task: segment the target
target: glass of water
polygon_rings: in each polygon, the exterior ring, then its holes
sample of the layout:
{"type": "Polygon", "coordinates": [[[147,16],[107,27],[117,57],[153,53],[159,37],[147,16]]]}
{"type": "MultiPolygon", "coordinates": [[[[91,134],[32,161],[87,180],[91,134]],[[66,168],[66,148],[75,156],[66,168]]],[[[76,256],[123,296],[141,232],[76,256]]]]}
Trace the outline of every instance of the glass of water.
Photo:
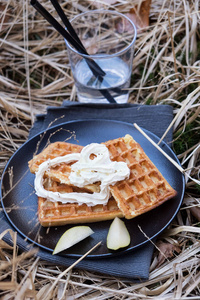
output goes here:
{"type": "Polygon", "coordinates": [[[66,41],[69,58],[77,92],[79,102],[88,103],[108,103],[110,98],[114,99],[116,103],[125,103],[128,101],[134,51],[134,45],[136,38],[136,28],[132,21],[129,18],[122,14],[114,11],[102,10],[95,10],[93,11],[89,11],[76,16],[71,21],[71,23],[88,54],[88,55],[81,54],[76,50],[66,41]],[[104,73],[104,75],[98,76],[91,67],[91,59],[97,64],[104,73]]]}

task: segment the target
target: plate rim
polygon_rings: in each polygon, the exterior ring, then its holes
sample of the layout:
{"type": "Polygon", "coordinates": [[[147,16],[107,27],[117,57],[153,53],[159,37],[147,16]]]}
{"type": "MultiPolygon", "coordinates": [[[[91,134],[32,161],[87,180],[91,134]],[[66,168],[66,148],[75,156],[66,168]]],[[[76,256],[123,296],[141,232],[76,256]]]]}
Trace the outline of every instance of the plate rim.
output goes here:
{"type": "MultiPolygon", "coordinates": [[[[40,131],[36,134],[35,134],[30,138],[25,141],[14,153],[9,159],[6,164],[3,171],[0,183],[0,189],[1,205],[3,209],[4,214],[10,223],[24,239],[27,239],[29,243],[34,244],[32,245],[37,246],[42,250],[47,250],[50,254],[53,250],[48,247],[42,245],[30,238],[17,227],[13,222],[9,216],[4,205],[2,191],[2,187],[5,174],[8,167],[10,163],[21,149],[28,144],[33,140],[38,137],[42,134],[48,134],[48,132],[66,125],[75,123],[86,122],[85,123],[94,122],[116,123],[125,125],[130,126],[136,130],[137,130],[132,123],[117,120],[99,119],[93,118],[86,119],[80,119],[63,122],[40,131]]],[[[172,216],[165,225],[161,229],[148,239],[148,238],[142,242],[130,248],[119,251],[109,253],[93,255],[94,254],[89,254],[86,258],[101,258],[118,256],[123,255],[141,247],[150,242],[162,233],[171,223],[177,214],[181,206],[184,197],[185,187],[185,178],[183,173],[181,174],[182,182],[182,191],[178,206],[172,216]]],[[[168,150],[175,160],[181,166],[180,162],[179,162],[178,158],[170,146],[163,140],[161,144],[168,148],[168,150]]],[[[62,254],[56,254],[63,257],[69,257],[78,258],[82,256],[82,254],[72,254],[74,253],[66,254],[62,254]]],[[[152,135],[155,139],[160,139],[158,136],[149,130],[142,127],[139,127],[146,133],[152,135]]],[[[28,166],[26,170],[29,170],[28,166]]],[[[149,140],[144,137],[147,141],[149,140]]]]}

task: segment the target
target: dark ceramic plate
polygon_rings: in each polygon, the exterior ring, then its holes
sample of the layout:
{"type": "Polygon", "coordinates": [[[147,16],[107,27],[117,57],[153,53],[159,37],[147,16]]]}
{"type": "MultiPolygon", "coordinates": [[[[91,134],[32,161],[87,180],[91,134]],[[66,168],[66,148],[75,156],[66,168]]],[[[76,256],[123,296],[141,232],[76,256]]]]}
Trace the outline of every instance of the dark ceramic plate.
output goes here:
{"type": "MultiPolygon", "coordinates": [[[[98,120],[81,120],[65,123],[51,128],[27,141],[12,157],[9,161],[4,171],[2,178],[1,191],[3,196],[2,205],[5,213],[9,221],[19,233],[30,241],[44,249],[52,251],[61,235],[73,225],[67,225],[62,227],[44,228],[39,225],[37,217],[37,198],[34,192],[34,175],[30,173],[28,166],[28,162],[36,151],[39,152],[45,147],[48,142],[62,141],[70,137],[73,131],[76,135],[76,140],[70,139],[71,143],[78,143],[83,146],[92,142],[102,142],[124,136],[127,132],[141,145],[146,153],[170,184],[177,192],[177,196],[153,210],[131,220],[125,220],[125,223],[131,236],[131,244],[126,248],[114,253],[106,248],[106,238],[111,221],[106,221],[88,224],[92,228],[94,232],[92,236],[63,252],[62,255],[67,255],[79,257],[84,254],[100,241],[102,241],[101,245],[93,251],[90,257],[102,257],[111,255],[122,254],[142,245],[148,241],[147,236],[151,239],[163,231],[170,223],[178,212],[183,198],[184,190],[184,178],[182,174],[131,124],[116,121],[98,120]]],[[[177,162],[179,161],[172,150],[163,141],[160,145],[163,150],[177,162]]],[[[147,130],[143,130],[157,143],[160,139],[147,130]]]]}

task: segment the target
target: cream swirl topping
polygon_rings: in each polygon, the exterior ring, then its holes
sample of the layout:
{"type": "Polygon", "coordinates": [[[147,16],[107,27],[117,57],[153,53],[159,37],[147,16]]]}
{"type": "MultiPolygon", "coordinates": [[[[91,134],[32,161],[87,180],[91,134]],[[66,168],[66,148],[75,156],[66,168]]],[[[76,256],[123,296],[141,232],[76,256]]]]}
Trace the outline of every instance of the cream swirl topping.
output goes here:
{"type": "Polygon", "coordinates": [[[86,204],[89,206],[93,206],[99,204],[106,204],[110,196],[109,186],[113,185],[117,182],[126,179],[130,174],[130,170],[125,162],[121,162],[111,161],[110,158],[108,149],[104,144],[92,143],[82,149],[81,153],[74,153],[48,160],[42,163],[36,173],[35,182],[34,182],[36,194],[41,197],[46,198],[54,202],[71,203],[86,204]],[[49,168],[62,163],[69,163],[71,162],[76,162],[71,167],[71,171],[69,178],[72,185],[79,187],[83,187],[88,184],[92,184],[100,181],[100,192],[95,192],[91,194],[85,192],[81,193],[74,192],[70,193],[63,193],[48,191],[43,186],[43,178],[45,173],[49,168]]]}

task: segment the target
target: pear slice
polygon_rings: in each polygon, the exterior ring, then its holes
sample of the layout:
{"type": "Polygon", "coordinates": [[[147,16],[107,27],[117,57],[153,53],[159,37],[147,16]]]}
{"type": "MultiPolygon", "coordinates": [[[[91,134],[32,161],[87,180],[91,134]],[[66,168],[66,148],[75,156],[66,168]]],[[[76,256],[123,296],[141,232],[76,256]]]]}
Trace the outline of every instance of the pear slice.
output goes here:
{"type": "Polygon", "coordinates": [[[62,251],[67,249],[76,244],[84,239],[88,237],[94,233],[92,229],[88,226],[76,226],[69,229],[62,235],[57,243],[55,248],[52,254],[56,254],[62,251]]]}
{"type": "Polygon", "coordinates": [[[123,248],[128,246],[130,244],[131,238],[130,240],[130,235],[127,229],[125,224],[122,220],[117,217],[115,217],[115,218],[111,224],[111,225],[108,232],[107,239],[107,248],[113,250],[118,250],[119,248],[123,248]]]}

